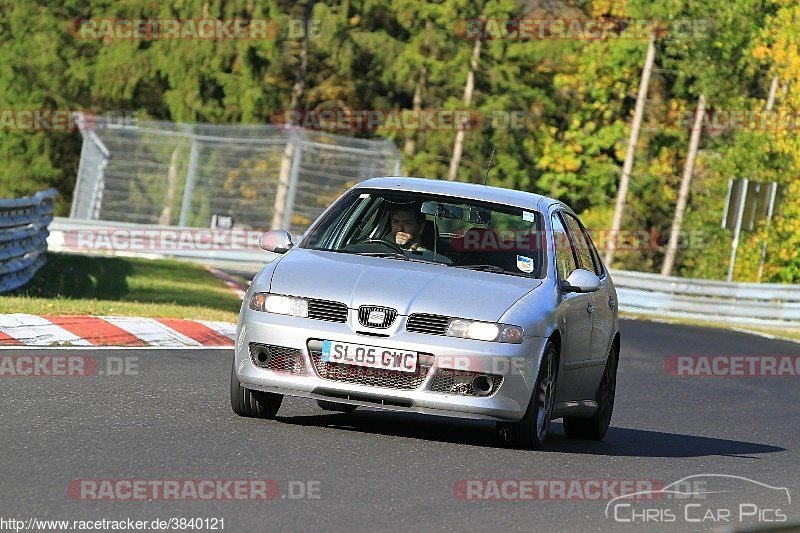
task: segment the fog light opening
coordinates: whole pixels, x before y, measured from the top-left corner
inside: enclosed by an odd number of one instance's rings
[[[269,358],[265,351],[260,351],[257,355],[257,359],[259,363],[266,364]]]
[[[490,394],[493,390],[493,384],[489,377],[485,375],[481,375],[474,378],[472,382],[472,386],[477,396],[486,396]]]

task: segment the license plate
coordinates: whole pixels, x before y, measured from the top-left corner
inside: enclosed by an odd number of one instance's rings
[[[324,340],[322,350],[322,360],[326,362],[344,364],[411,373],[416,372],[418,353],[409,351],[384,348],[336,341]]]

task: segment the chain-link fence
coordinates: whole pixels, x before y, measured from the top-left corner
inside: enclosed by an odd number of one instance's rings
[[[268,125],[233,125],[183,124],[79,115],[77,119],[83,135],[83,146],[70,217],[147,224],[209,227],[213,215],[232,217],[237,227],[290,229],[291,233],[300,233],[340,194],[359,181],[374,176],[397,175],[401,174],[401,156],[392,141],[358,139],[314,131]]]

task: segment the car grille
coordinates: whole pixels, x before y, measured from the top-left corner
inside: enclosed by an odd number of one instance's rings
[[[406,330],[419,333],[439,335],[445,335],[449,323],[452,317],[430,314],[415,313],[410,315],[407,321]]]
[[[434,392],[441,392],[469,396],[479,396],[474,389],[472,385],[472,380],[483,373],[444,369],[438,371],[431,381],[430,390]],[[487,396],[495,394],[502,384],[504,376],[488,374],[487,375],[492,383],[492,390]]]
[[[410,390],[419,388],[426,378],[432,366],[419,364],[416,373],[409,373],[371,368],[337,363],[330,363],[322,360],[321,341],[310,341],[309,346],[309,353],[316,373],[323,379],[369,386],[397,389]],[[428,360],[432,363],[432,355]]]
[[[347,322],[348,309],[346,304],[338,302],[314,299],[308,300],[308,318],[333,322],[339,322],[343,323]]]
[[[371,306],[360,306],[358,312],[359,323],[363,326],[377,328],[387,328],[392,325],[397,315],[397,311],[391,308]],[[384,318],[380,323],[374,324],[369,322],[369,316],[371,312],[381,312],[384,314]]]
[[[293,374],[306,374],[306,367],[301,350],[297,349],[279,346],[256,343],[250,342],[249,347],[251,360],[255,366],[278,372]]]

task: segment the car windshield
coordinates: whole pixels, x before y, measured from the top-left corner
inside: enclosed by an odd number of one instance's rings
[[[542,216],[538,211],[462,198],[407,192],[366,189],[356,189],[344,196],[309,232],[301,244],[301,248],[366,255],[393,260],[421,261],[468,269],[504,274],[538,278],[542,275],[544,256],[542,241]]]

